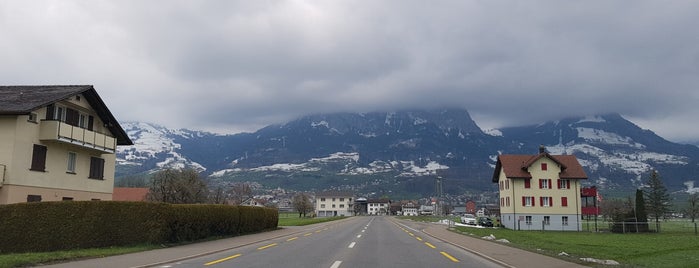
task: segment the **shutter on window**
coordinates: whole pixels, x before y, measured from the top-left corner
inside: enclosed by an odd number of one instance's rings
[[[525,188],[531,188],[531,180],[529,179],[525,179]]]
[[[522,198],[522,206],[526,206],[526,198],[524,195]]]
[[[54,119],[55,104],[51,104],[47,106],[46,117],[45,119],[47,120],[51,120]]]
[[[567,205],[567,197],[561,197],[561,203],[563,207],[566,207]]]
[[[533,208],[535,205],[535,198],[533,197],[531,197],[532,205]]]
[[[46,156],[47,148],[46,146],[45,146],[34,144],[33,149],[32,161],[31,165],[30,170],[39,171],[45,171]]]
[[[539,186],[539,188],[542,189],[543,187],[543,180],[541,179],[538,180]]]
[[[557,180],[557,189],[561,189],[561,185],[560,181],[562,180],[558,179]]]
[[[570,189],[570,180],[566,180],[566,189]]]
[[[544,197],[540,197],[540,206],[543,206],[544,203],[543,200]]]
[[[548,189],[553,189],[552,184],[552,179],[548,179]]]
[[[553,207],[553,198],[552,197],[548,197],[549,199],[549,206],[552,207]]]
[[[89,131],[93,131],[94,119],[94,117],[90,115],[89,117],[88,115],[88,123],[87,128]]]

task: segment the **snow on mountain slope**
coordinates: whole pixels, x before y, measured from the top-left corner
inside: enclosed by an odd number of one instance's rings
[[[178,136],[185,137],[191,137],[198,132],[189,132],[182,130],[171,130],[154,124],[139,122],[126,122],[121,124],[129,137],[134,141],[134,145],[130,146],[119,146],[117,149],[117,165],[129,165],[140,166],[145,162],[154,159],[161,159],[161,161],[156,163],[157,168],[174,168],[179,169],[187,167],[192,167],[200,171],[207,170],[204,166],[189,160],[176,151],[182,148],[180,144],[176,143],[173,137]]]

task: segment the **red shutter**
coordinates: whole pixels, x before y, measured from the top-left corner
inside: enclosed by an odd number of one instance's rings
[[[557,189],[561,189],[560,179],[557,179]]]
[[[561,197],[561,202],[563,207],[567,207],[567,197]]]
[[[544,203],[543,200],[544,197],[540,197],[540,206],[543,206]]]
[[[542,189],[543,185],[541,184],[543,184],[543,180],[541,179],[538,180],[539,185],[539,189]]]
[[[552,179],[548,179],[548,189],[553,189],[552,183]]]
[[[542,171],[546,171],[547,169],[547,164],[545,163],[541,163],[541,169]]]
[[[524,195],[522,198],[522,206],[526,206],[526,198]]]
[[[570,189],[570,180],[567,180],[566,183],[566,189]]]
[[[552,207],[553,207],[553,198],[551,197],[549,197],[549,206]]]
[[[533,197],[531,197],[532,205],[533,208],[535,205],[535,198]]]
[[[525,188],[531,188],[531,179],[525,179]]]

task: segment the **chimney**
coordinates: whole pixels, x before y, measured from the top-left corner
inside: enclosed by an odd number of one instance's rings
[[[539,147],[539,153],[541,154],[545,153],[545,147],[542,143]]]

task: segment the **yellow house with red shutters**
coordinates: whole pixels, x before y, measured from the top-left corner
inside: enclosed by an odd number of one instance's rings
[[[515,230],[540,230],[581,231],[581,200],[580,196],[581,180],[587,179],[587,175],[574,155],[550,155],[542,145],[536,155],[499,155],[492,179],[492,183],[498,183],[499,188],[501,224],[507,228]]]

